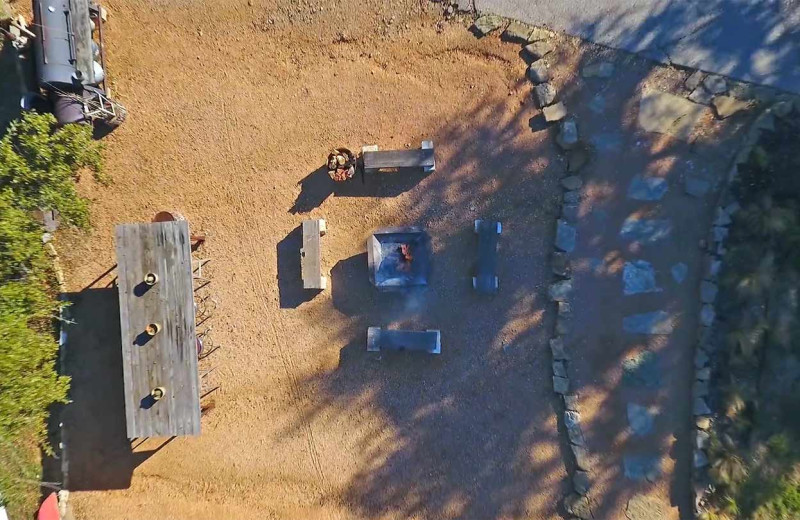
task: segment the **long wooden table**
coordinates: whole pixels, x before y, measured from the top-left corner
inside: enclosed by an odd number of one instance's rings
[[[200,433],[199,378],[197,364],[196,333],[189,229],[186,221],[128,224],[115,226],[116,244],[127,434],[129,438],[164,436],[195,435]],[[152,338],[144,332],[150,323],[159,323],[160,329]],[[159,279],[152,287],[143,282],[147,273],[155,273]],[[150,392],[157,388],[164,388],[164,396],[154,401]]]

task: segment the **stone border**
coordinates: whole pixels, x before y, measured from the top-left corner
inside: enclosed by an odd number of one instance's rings
[[[706,513],[707,498],[711,491],[708,469],[711,462],[708,457],[709,431],[714,431],[715,413],[710,402],[711,377],[716,358],[714,337],[716,314],[715,303],[718,290],[718,280],[727,250],[725,245],[733,215],[740,210],[740,205],[729,189],[738,175],[738,165],[746,162],[764,130],[773,130],[775,118],[784,118],[790,114],[793,107],[800,113],[800,97],[792,96],[787,94],[761,113],[752,123],[741,149],[734,160],[718,199],[715,216],[705,242],[706,255],[702,280],[699,287],[699,298],[702,304],[699,316],[700,325],[694,353],[694,378],[692,390],[692,421],[694,428],[692,439],[692,477],[691,482],[694,506],[693,514],[697,519]]]

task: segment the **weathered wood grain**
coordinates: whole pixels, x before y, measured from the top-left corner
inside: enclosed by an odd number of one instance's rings
[[[435,166],[434,149],[423,149],[387,151],[367,151],[362,154],[363,156],[364,170],[369,171],[397,168],[429,168]]]
[[[303,246],[300,251],[301,259],[301,266],[303,285],[305,289],[315,289],[322,290],[327,287],[327,281],[326,277],[322,275],[321,256],[321,237],[325,232],[325,221],[321,219],[313,219],[302,221],[303,242]]]

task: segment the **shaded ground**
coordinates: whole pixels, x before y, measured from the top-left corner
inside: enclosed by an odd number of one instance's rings
[[[800,93],[800,4],[795,0],[713,0],[699,3],[686,0],[661,0],[642,2],[632,0],[576,1],[567,2],[506,0],[473,0],[477,9],[552,28],[611,47],[638,53],[663,63],[695,68]]]
[[[118,0],[110,5],[108,62],[113,91],[131,112],[128,121],[108,139],[108,171],[116,182],[104,190],[83,179],[81,188],[95,199],[92,236],[68,236],[70,247],[61,246],[71,289],[78,292],[113,265],[113,223],[149,220],[158,209],[176,209],[210,237],[203,254],[212,259],[207,269],[219,307],[208,323],[221,349],[207,360],[217,369],[204,381],[220,386],[199,437],[176,439],[147,460],[139,453],[157,448],[158,439],[133,448],[129,488],[73,493],[78,518],[476,518],[554,518],[566,483],[554,412],[546,344],[553,320],[546,311],[547,257],[557,211],[559,163],[546,132],[531,133],[528,121],[539,113],[532,106],[517,47],[495,41],[479,42],[461,26],[445,26],[439,35],[435,17],[421,11],[420,3],[267,4]],[[364,251],[367,235],[377,227],[407,224],[425,225],[432,238],[434,262],[431,287],[413,299],[378,294],[368,285]],[[384,149],[416,147],[424,137],[436,143],[437,172],[429,176],[379,177],[336,190],[318,169],[331,146],[376,143]],[[443,354],[438,357],[368,356],[365,350],[366,330],[371,324],[441,329]],[[504,221],[499,297],[477,298],[469,285],[476,245],[471,222],[482,216]],[[307,216],[326,218],[329,232],[322,240],[324,269],[330,273],[330,289],[312,298],[300,289],[297,225]],[[345,20],[358,34],[330,23]],[[93,327],[91,317],[76,326]]]

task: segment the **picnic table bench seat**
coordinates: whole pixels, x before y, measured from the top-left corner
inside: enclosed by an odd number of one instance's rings
[[[383,350],[406,351],[413,351],[424,352],[432,354],[440,354],[441,349],[440,338],[440,331],[436,330],[416,331],[384,329],[379,327],[369,327],[367,334],[367,351],[376,352]]]
[[[416,169],[421,168],[427,173],[435,172],[435,164],[434,147],[432,141],[423,141],[420,149],[408,150],[395,150],[383,151],[379,150],[377,145],[366,146],[362,147],[362,156],[364,172],[376,172],[382,170]]]
[[[304,289],[312,289],[323,290],[327,288],[327,278],[322,274],[321,259],[321,237],[325,235],[326,231],[326,223],[324,219],[310,219],[302,221],[303,246],[300,251],[301,263],[301,273]]]
[[[496,274],[497,264],[497,251],[499,243],[499,237],[502,231],[502,223],[495,221],[477,219],[474,223],[474,230],[478,237],[478,259],[476,273],[472,280],[473,288],[481,293],[492,294],[496,293],[499,288],[499,279]]]

